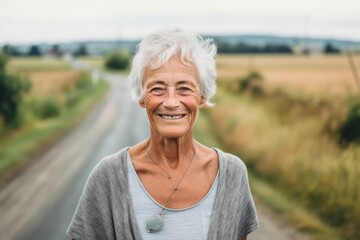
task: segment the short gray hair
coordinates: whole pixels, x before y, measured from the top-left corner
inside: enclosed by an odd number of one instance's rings
[[[137,47],[137,51],[132,61],[131,67],[131,71],[128,78],[132,92],[133,97],[138,100],[142,99],[143,91],[143,82],[146,68],[150,67],[153,69],[161,67],[175,55],[179,53],[182,63],[189,62],[194,64],[198,72],[200,83],[201,94],[206,98],[208,107],[214,105],[208,100],[216,93],[216,79],[217,75],[216,70],[215,57],[217,49],[212,39],[204,39],[198,34],[186,31],[176,28],[165,30],[155,32],[147,36],[141,41]]]

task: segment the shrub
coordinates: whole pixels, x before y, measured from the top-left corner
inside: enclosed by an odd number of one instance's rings
[[[350,143],[351,142],[360,141],[360,102],[359,102],[355,104],[353,104],[350,108],[350,110],[346,118],[346,119],[342,125],[339,130],[340,139],[341,143],[346,145]]]
[[[253,71],[249,73],[244,77],[239,79],[238,82],[239,91],[249,91],[255,95],[258,95],[262,93],[263,92],[262,89],[261,84],[262,78],[261,74],[256,71]]]
[[[0,55],[0,116],[2,116],[5,126],[13,126],[18,125],[19,121],[19,108],[23,101],[23,94],[29,91],[31,87],[30,81],[26,79],[21,77],[8,75],[6,72],[6,66],[8,59],[5,55]]]
[[[84,76],[84,77],[80,79],[76,82],[74,90],[68,87],[64,87],[63,91],[65,95],[65,103],[66,107],[70,108],[74,106],[79,102],[81,97],[85,95],[94,88],[92,81],[89,76]]]
[[[109,55],[106,60],[105,65],[108,68],[118,70],[124,70],[129,66],[130,60],[130,54],[126,52],[117,52]]]
[[[46,97],[44,98],[35,100],[31,104],[36,117],[40,118],[41,119],[45,119],[58,116],[59,115],[61,111],[61,107],[60,104],[55,98],[51,97]]]

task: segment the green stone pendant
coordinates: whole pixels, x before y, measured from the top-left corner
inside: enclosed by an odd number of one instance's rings
[[[163,218],[161,214],[155,214],[147,219],[146,223],[148,232],[151,233],[157,232],[161,230],[163,226]]]

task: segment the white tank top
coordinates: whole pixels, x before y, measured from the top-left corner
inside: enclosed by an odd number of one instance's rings
[[[218,172],[211,188],[204,198],[194,205],[184,209],[172,209],[166,208],[167,210],[164,216],[164,225],[161,231],[153,233],[148,233],[146,226],[146,219],[155,214],[160,212],[163,206],[155,201],[145,189],[137,175],[129,155],[128,153],[127,160],[130,192],[137,222],[144,240],[164,240],[168,239],[175,240],[180,239],[194,240],[207,239],[207,234],[208,234],[211,215],[215,199],[218,182],[218,178],[219,172]]]

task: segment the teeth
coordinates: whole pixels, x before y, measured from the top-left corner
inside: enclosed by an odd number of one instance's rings
[[[175,120],[180,119],[185,115],[160,115],[161,117],[167,120]]]

